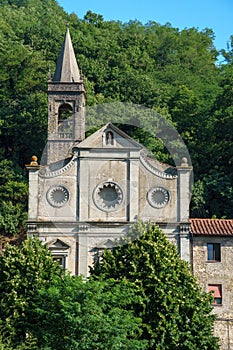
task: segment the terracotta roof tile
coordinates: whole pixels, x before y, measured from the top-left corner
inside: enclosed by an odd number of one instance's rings
[[[228,236],[233,236],[233,218],[232,220],[228,219],[227,220],[221,219],[190,219],[191,225],[191,232],[195,235],[207,235]]]

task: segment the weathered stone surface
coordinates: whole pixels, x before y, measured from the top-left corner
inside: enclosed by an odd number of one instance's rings
[[[194,236],[193,243],[193,271],[199,283],[204,291],[208,291],[208,284],[221,284],[222,288],[222,305],[214,305],[212,312],[217,315],[217,319],[215,323],[215,334],[220,338],[221,348],[223,350],[233,348],[233,274],[232,270],[233,252],[233,236],[228,236],[222,237],[212,235],[214,236]],[[207,261],[207,243],[221,243],[221,261]]]

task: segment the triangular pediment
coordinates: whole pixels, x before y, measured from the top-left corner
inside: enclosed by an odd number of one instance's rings
[[[113,237],[112,239],[108,239],[107,241],[105,240],[101,241],[94,247],[93,247],[91,251],[94,252],[106,249],[111,249],[120,243],[115,239]]]
[[[50,241],[47,245],[48,249],[53,250],[66,250],[70,248],[70,246],[64,242],[59,239],[57,239]]]
[[[141,144],[137,142],[124,132],[111,123],[108,123],[100,129],[95,132],[80,143],[74,147],[80,149],[91,148],[127,148],[140,150],[144,148]]]

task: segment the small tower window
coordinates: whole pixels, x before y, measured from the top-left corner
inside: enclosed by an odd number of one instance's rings
[[[60,138],[65,138],[65,139],[74,137],[73,136],[73,110],[71,105],[67,104],[63,104],[59,107],[58,114],[58,133]]]

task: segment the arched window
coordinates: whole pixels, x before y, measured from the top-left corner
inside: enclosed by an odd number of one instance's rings
[[[58,133],[60,138],[72,138],[73,134],[73,111],[72,106],[66,103],[60,106],[58,112]]]

